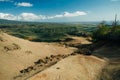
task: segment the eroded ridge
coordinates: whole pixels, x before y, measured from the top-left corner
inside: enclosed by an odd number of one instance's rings
[[[25,80],[29,78],[30,77],[31,77],[40,72],[51,66],[55,64],[62,59],[63,59],[69,56],[73,55],[77,55],[77,53],[70,53],[72,54],[62,55],[58,54],[60,55],[52,55],[48,57],[46,57],[42,59],[40,59],[35,62],[34,61],[34,65],[28,67],[22,70],[20,70],[18,75],[12,78],[15,80]]]

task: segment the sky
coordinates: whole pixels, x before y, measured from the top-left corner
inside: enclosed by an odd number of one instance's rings
[[[0,19],[16,20],[21,21],[29,21],[46,22],[74,22],[97,21],[109,21],[114,20],[114,17],[116,13],[118,16],[118,21],[120,18],[120,0],[0,0]]]

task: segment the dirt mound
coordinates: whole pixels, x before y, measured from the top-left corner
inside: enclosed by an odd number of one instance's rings
[[[26,80],[97,80],[101,71],[105,66],[106,65],[106,61],[103,60],[93,56],[87,56],[78,55],[74,56],[71,56],[62,60],[55,65],[49,68],[44,71],[39,73],[32,77]]]

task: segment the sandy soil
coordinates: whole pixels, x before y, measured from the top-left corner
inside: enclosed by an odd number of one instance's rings
[[[68,48],[70,47],[65,48],[64,46],[56,44],[50,43],[41,43],[31,42],[27,40],[25,40],[18,38],[8,35],[5,33],[0,33],[0,80],[13,80],[13,77],[17,74],[19,74],[19,71],[29,66],[34,65],[34,62],[41,58],[52,55],[65,54],[69,54],[71,53],[76,49],[72,48]]]
[[[89,56],[77,55],[75,56],[71,56],[62,60],[55,65],[49,68],[42,72],[41,72],[30,78],[27,80],[97,80],[99,76],[100,73],[105,66],[106,65],[106,61],[105,61],[94,56]]]
[[[46,43],[40,42],[42,43],[35,42],[31,42],[27,40],[22,39],[11,36],[5,33],[0,33],[0,80],[14,80],[14,77],[19,75],[20,73],[21,75],[20,70],[23,70],[29,67],[29,66],[33,66],[35,67],[40,65],[35,65],[34,61],[35,62],[46,57],[48,57],[52,55],[59,55],[57,54],[63,55],[67,55],[73,53],[76,49],[77,48],[67,47],[65,45],[56,43]],[[39,71],[39,69],[43,69],[43,71],[35,74],[31,76],[28,75],[33,73],[31,71],[31,73],[29,72],[24,75],[27,76],[28,76],[27,80],[96,80],[99,76],[100,73],[104,67],[107,63],[105,60],[101,59],[98,58],[94,56],[90,56],[80,55],[76,54],[78,55],[70,55],[64,58],[65,59],[61,58],[60,60],[53,59],[53,62],[48,62],[49,64],[52,63],[57,63],[54,65],[46,66],[42,66],[42,68],[38,68],[36,71]],[[87,38],[77,37],[71,37],[75,40],[68,42],[71,44],[91,44],[91,42],[87,41]],[[20,78],[20,80],[22,80],[25,78]],[[34,72],[35,73],[35,69]]]

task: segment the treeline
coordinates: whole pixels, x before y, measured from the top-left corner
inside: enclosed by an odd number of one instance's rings
[[[112,25],[108,25],[104,22],[102,22],[98,25],[97,29],[93,32],[93,40],[96,41],[102,41],[100,40],[109,41],[116,41],[114,42],[118,41],[116,42],[120,41],[120,26],[116,20],[115,19],[115,23],[114,21]]]

